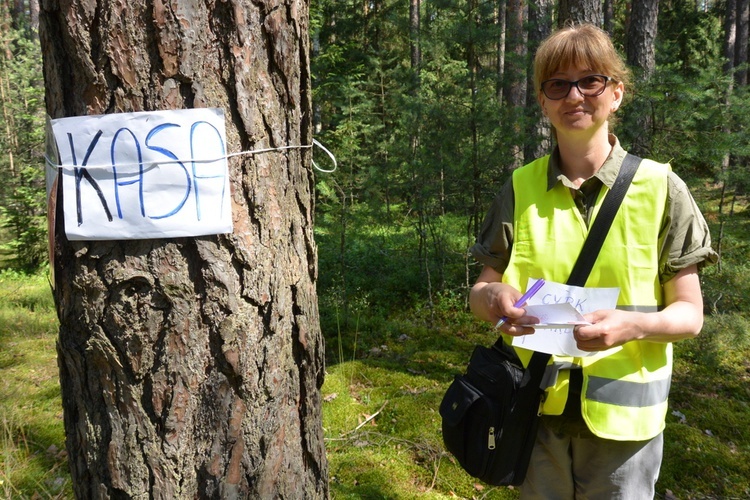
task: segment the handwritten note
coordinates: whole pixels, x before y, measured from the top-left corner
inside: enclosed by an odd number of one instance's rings
[[[572,286],[548,281],[529,302],[526,308],[527,314],[540,320],[540,325],[528,325],[536,328],[534,334],[513,338],[513,345],[536,351],[557,355],[579,357],[595,354],[578,350],[573,334],[574,325],[585,321],[582,315],[601,309],[615,309],[619,295],[619,288],[588,288]],[[530,287],[534,280],[529,280]]]
[[[547,305],[533,305],[525,307],[526,314],[536,318],[540,322],[533,324],[526,325],[539,329],[566,329],[579,324],[589,324],[578,310],[570,302],[563,302],[563,303]]]
[[[218,109],[193,109],[86,116],[50,120],[47,132],[55,141],[48,141],[48,158],[60,166],[48,172],[48,178],[61,175],[66,236],[72,240],[134,239],[194,236],[232,232],[232,223],[223,110]]]

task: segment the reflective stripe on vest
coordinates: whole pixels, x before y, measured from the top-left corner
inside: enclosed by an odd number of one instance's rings
[[[561,368],[568,362],[583,368],[582,415],[592,432],[600,437],[617,440],[647,440],[663,431],[672,369],[672,345],[640,341],[632,341],[620,347],[578,358],[554,356],[545,378],[548,385],[543,414],[561,415],[568,396],[569,371]],[[658,259],[661,243],[659,239],[666,203],[668,166],[644,160],[634,179],[604,243],[587,282],[588,287],[620,287],[617,309],[648,312],[657,311],[662,305],[663,296],[658,276]],[[509,263],[502,280],[523,291],[529,278],[542,278],[562,283],[566,281],[588,232],[588,227],[575,206],[569,190],[560,183],[547,191],[547,171],[549,158],[545,157],[516,170],[513,177],[515,200],[514,240]],[[595,219],[607,189],[603,187],[592,212]],[[525,365],[532,355],[530,351],[517,349],[520,358]]]
[[[671,383],[671,377],[663,380],[656,380],[645,383],[639,383],[622,380],[616,380],[589,375],[586,391],[586,398],[592,401],[622,406],[641,407],[658,405],[667,401]]]

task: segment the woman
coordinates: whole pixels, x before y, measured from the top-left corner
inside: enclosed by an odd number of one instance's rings
[[[663,432],[672,365],[671,342],[697,336],[703,324],[703,307],[698,268],[718,258],[711,247],[707,225],[685,185],[666,165],[643,159],[603,246],[586,287],[620,287],[617,310],[598,310],[584,316],[591,325],[576,327],[573,333],[579,349],[597,354],[585,357],[553,356],[547,371],[547,385],[539,433],[520,498],[652,498],[662,458]],[[514,307],[530,277],[565,283],[605,193],[612,186],[626,153],[608,129],[623,100],[630,74],[605,31],[586,24],[565,28],[551,35],[540,47],[535,58],[535,84],[542,111],[552,125],[557,144],[554,152],[515,171],[491,206],[472,254],[484,266],[469,296],[474,315],[492,323],[509,318],[500,328],[508,344],[514,336],[534,334],[522,308]],[[516,348],[520,359],[527,364],[531,352]]]

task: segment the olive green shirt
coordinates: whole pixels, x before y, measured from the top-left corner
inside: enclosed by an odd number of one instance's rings
[[[717,262],[718,256],[712,248],[708,225],[683,180],[670,170],[668,177],[667,206],[659,238],[663,242],[659,257],[659,276],[662,284],[670,280],[681,270],[694,264],[701,266]],[[469,251],[477,261],[503,274],[510,259],[513,240],[513,227],[515,202],[512,182],[510,178],[495,198],[485,218],[476,243]],[[570,189],[576,204],[588,224],[590,220],[590,214],[602,185],[611,188],[617,176],[626,153],[615,136],[609,136],[614,148],[600,169],[577,189],[561,171],[559,153],[556,148],[549,160],[547,182],[549,191],[559,182]]]

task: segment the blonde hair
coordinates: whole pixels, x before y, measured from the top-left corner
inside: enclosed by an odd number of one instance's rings
[[[608,34],[593,24],[570,25],[555,32],[543,41],[536,53],[534,61],[534,83],[536,91],[540,91],[542,82],[548,79],[559,70],[569,68],[589,69],[595,72],[612,78],[616,83],[622,82],[627,89],[630,82],[630,72],[624,61],[616,50]]]

